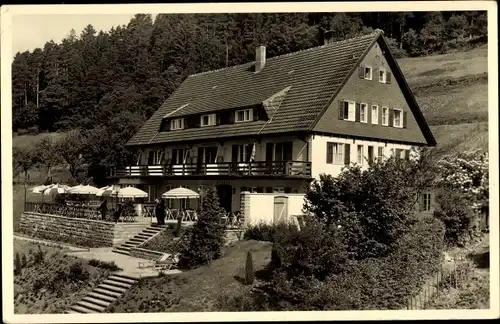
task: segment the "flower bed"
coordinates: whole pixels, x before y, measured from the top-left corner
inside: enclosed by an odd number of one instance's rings
[[[90,265],[88,261],[65,254],[62,248],[44,246],[21,240],[14,240],[14,260],[16,260],[16,252],[19,256],[19,264],[21,272],[14,275],[14,311],[18,314],[49,314],[62,313],[73,304],[82,298],[96,286],[111,274],[109,269],[104,269],[101,265],[95,266]]]

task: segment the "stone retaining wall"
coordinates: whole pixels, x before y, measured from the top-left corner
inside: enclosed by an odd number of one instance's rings
[[[67,243],[77,246],[84,247],[111,247],[124,241],[142,231],[148,224],[117,224],[109,222],[78,218],[72,218],[55,215],[44,214],[29,212],[25,212],[21,214],[20,225],[20,231],[32,237]]]
[[[136,247],[130,250],[130,256],[149,260],[158,260],[164,253],[164,252],[148,250]]]

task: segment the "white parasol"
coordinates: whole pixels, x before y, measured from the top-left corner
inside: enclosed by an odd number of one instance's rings
[[[34,187],[30,189],[31,192],[36,193],[44,193],[42,192],[50,186],[44,185],[40,185],[35,187]]]
[[[196,192],[187,188],[180,187],[168,191],[162,194],[162,198],[177,199],[181,199],[198,198],[201,196]]]
[[[44,189],[43,192],[44,195],[61,194],[68,192],[68,191],[70,188],[69,186],[60,184],[53,184]]]
[[[144,198],[148,197],[148,193],[137,188],[128,186],[130,187],[122,188],[120,188],[120,189],[116,195],[118,198]]]
[[[71,194],[85,194],[92,195],[96,194],[99,190],[100,189],[89,185],[77,185],[79,186],[72,187],[68,192]]]
[[[115,196],[120,190],[121,189],[120,186],[116,185],[109,185],[111,186],[106,186],[101,188],[97,191],[96,196]]]

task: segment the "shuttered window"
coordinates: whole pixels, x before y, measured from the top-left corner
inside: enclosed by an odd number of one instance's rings
[[[357,160],[358,164],[362,165],[363,163],[363,157],[364,159],[363,152],[363,145],[357,145]]]
[[[379,113],[378,110],[378,106],[376,105],[372,105],[371,108],[371,123],[374,124],[378,124],[378,122],[379,116],[378,118]]]
[[[349,146],[349,144],[343,145],[345,144],[339,143],[327,142],[327,152],[326,163],[329,164],[343,164],[345,163],[344,158],[345,154],[344,154],[346,149],[345,146]]]
[[[382,107],[382,125],[387,126],[388,126],[389,118],[389,108],[385,107]]]
[[[397,128],[402,128],[403,126],[403,111],[399,109],[394,109],[393,112],[393,126]]]

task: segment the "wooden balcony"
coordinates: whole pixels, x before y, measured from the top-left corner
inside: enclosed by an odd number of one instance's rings
[[[182,177],[189,176],[193,177],[200,176],[208,176],[255,177],[290,177],[311,178],[311,162],[295,161],[255,161],[253,162],[235,162],[213,163],[209,164],[205,163],[200,163],[176,165],[143,165],[131,166],[120,169],[112,169],[110,176],[119,178],[130,177]]]

